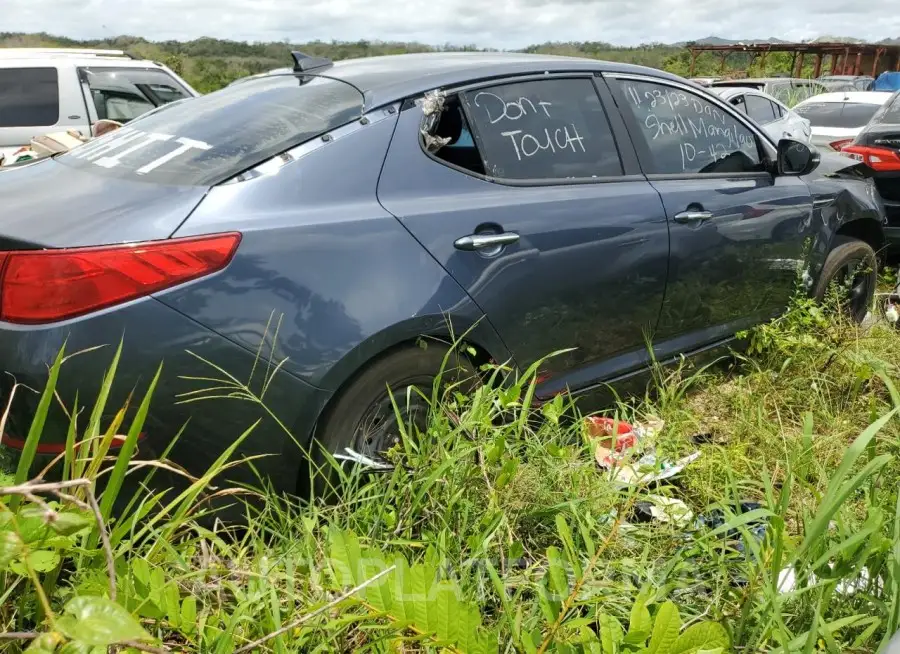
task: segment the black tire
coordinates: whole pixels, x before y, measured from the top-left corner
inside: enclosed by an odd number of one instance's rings
[[[396,413],[391,402],[392,395],[406,427],[411,423],[421,432],[426,429],[434,381],[440,375],[442,387],[453,385],[469,391],[479,379],[470,359],[454,351],[448,356],[449,347],[441,343],[430,341],[424,347],[410,346],[387,354],[377,359],[362,370],[344,387],[319,420],[311,446],[312,468],[323,467],[314,480],[308,479],[309,474],[300,475],[305,480],[300,493],[308,493],[313,489],[321,496],[335,480],[334,470],[327,463],[322,451],[344,454],[347,447],[373,459],[400,439]],[[407,393],[409,386],[419,390]]]
[[[836,283],[841,292],[848,294],[845,299],[842,295],[843,309],[848,317],[858,324],[862,323],[871,307],[877,284],[878,265],[876,255],[872,247],[863,241],[850,237],[838,236],[832,249],[827,257],[813,292],[813,297],[819,302],[824,301],[832,284]]]

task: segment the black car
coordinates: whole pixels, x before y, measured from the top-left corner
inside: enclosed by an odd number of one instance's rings
[[[888,223],[884,230],[887,244],[894,253],[900,252],[900,91],[897,91],[874,115],[852,143],[842,149],[842,153],[865,163],[872,169],[876,186],[884,202]]]

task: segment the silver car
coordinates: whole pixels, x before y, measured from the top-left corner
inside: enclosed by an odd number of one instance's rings
[[[800,116],[771,95],[755,89],[735,87],[716,87],[709,89],[747,115],[761,126],[776,144],[782,139],[788,138],[805,142],[810,142],[811,128],[810,121]]]
[[[795,106],[793,111],[811,122],[812,130],[811,142],[822,150],[839,151],[845,146],[850,144],[867,124],[879,108],[891,98],[891,92],[837,92],[817,95]]]

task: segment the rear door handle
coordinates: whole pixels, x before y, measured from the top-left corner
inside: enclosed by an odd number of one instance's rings
[[[477,234],[469,235],[459,238],[454,242],[454,246],[458,249],[466,251],[473,251],[497,248],[517,242],[520,238],[519,234],[512,232],[506,232],[498,234]]]
[[[698,223],[711,219],[713,216],[712,212],[706,211],[696,211],[690,210],[679,213],[674,216],[674,221],[681,224]]]

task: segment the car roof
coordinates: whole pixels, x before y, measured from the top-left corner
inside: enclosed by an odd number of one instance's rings
[[[587,72],[598,71],[642,74],[701,87],[669,73],[641,66],[583,58],[530,54],[495,52],[455,52],[451,53],[425,53],[394,55],[336,61],[331,67],[311,70],[310,74],[342,80],[355,86],[364,94],[366,110],[418,95],[433,89],[456,86],[476,81],[548,72]]]
[[[767,99],[785,107],[784,103],[771,95],[759,89],[751,87],[727,86],[720,86],[709,89],[724,99],[729,99],[734,96],[744,94],[756,95]]]
[[[839,80],[841,81],[846,80],[869,79],[874,79],[870,76],[862,75],[823,75],[816,79],[823,80]]]
[[[0,48],[0,67],[44,65],[61,61],[71,62],[79,66],[106,65],[121,67],[161,67],[158,63],[148,60],[136,58],[121,50],[81,49],[51,48]]]
[[[758,77],[756,78],[748,78],[724,80],[720,80],[714,83],[714,85],[731,85],[731,86],[743,84],[763,84],[775,82],[806,82],[815,81],[802,78],[782,77]]]
[[[892,92],[873,91],[856,91],[854,92],[834,92],[824,93],[811,97],[798,104],[831,103],[841,103],[845,102],[871,104],[882,105],[890,98]]]

